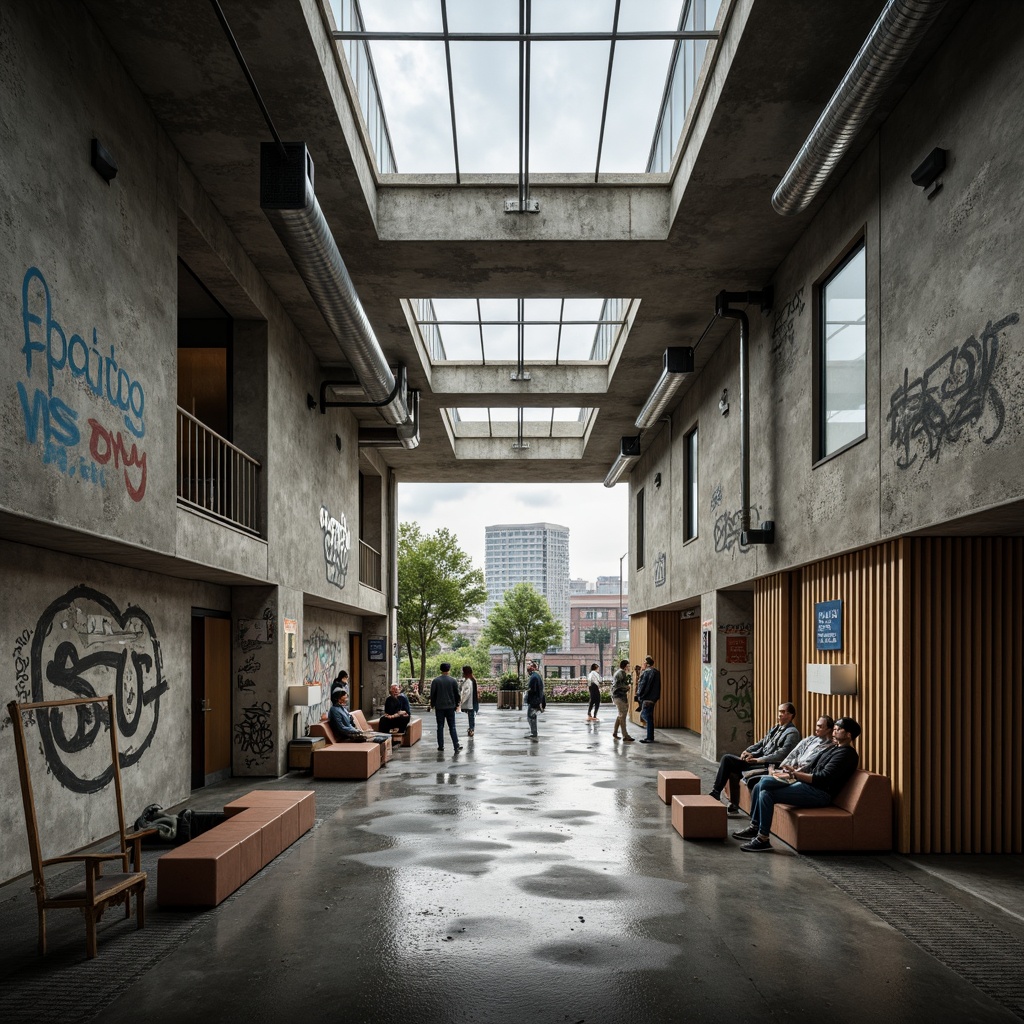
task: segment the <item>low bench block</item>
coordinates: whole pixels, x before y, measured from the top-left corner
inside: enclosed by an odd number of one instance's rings
[[[158,879],[157,896],[159,906],[216,906],[242,885],[242,853],[238,841],[211,839],[212,831],[161,856],[158,862]]]
[[[328,725],[322,722],[310,725],[310,734],[322,736],[328,740],[328,745],[313,752],[313,778],[351,779],[369,779],[382,765],[380,746],[386,746],[390,748],[390,744],[379,744],[374,742],[358,743],[337,743]]]
[[[682,795],[673,797],[671,803],[673,828],[685,839],[725,839],[727,834],[727,814],[725,806],[719,801],[708,795]]]
[[[392,742],[404,747],[409,747],[422,739],[423,719],[411,716],[405,732],[397,735],[392,734]],[[369,720],[369,728],[379,732],[380,726],[380,718]]]
[[[700,780],[697,775],[689,771],[675,770],[677,771],[658,771],[658,794],[664,803],[671,805],[672,798],[677,795],[700,795]]]

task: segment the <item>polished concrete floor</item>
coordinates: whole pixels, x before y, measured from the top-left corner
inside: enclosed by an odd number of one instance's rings
[[[425,722],[424,739],[366,782],[317,781],[295,772],[279,780],[236,780],[195,793],[187,806],[209,810],[254,787],[315,789],[317,826],[218,908],[205,911],[159,911],[151,885],[146,930],[138,932],[116,912],[102,923],[98,959],[85,959],[82,922],[69,913],[51,915],[49,957],[35,957],[35,912],[25,879],[0,888],[0,1021],[125,1022],[310,1020],[320,1018],[360,1022],[542,1022],[701,1021],[964,1022],[1024,1020],[1024,906],[1020,903],[1022,857],[941,859],[889,856],[799,856],[779,843],[771,854],[744,854],[737,843],[683,841],[671,827],[669,809],[656,798],[658,768],[690,768],[710,781],[713,766],[701,760],[693,734],[663,730],[654,746],[613,741],[611,712],[589,725],[582,708],[559,706],[541,716],[539,741],[528,740],[522,713],[486,709],[461,752],[437,753],[433,721]],[[146,854],[155,881],[156,848]]]

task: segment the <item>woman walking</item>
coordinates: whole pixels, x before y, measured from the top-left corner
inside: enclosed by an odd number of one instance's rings
[[[600,686],[601,679],[598,670],[598,663],[592,663],[588,677],[590,704],[589,702],[587,721],[599,721],[597,714],[601,703]]]
[[[461,710],[468,715],[468,736],[473,737],[475,730],[475,714],[479,710],[478,689],[477,683],[471,665],[464,665],[462,671],[463,676],[460,686]]]

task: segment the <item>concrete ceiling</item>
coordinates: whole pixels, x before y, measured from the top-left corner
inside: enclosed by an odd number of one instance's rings
[[[770,208],[770,196],[882,8],[879,0],[734,0],[706,98],[674,178],[619,175],[597,185],[569,179],[537,179],[530,194],[542,203],[539,215],[506,215],[502,201],[516,192],[515,177],[475,178],[457,187],[447,176],[401,176],[381,185],[367,158],[338,59],[316,0],[222,0],[223,9],[279,134],[287,141],[305,141],[315,162],[316,193],[388,362],[408,366],[410,387],[421,389],[421,445],[413,451],[384,449],[379,454],[406,481],[601,481],[618,452],[619,436],[637,433],[632,424],[660,371],[662,351],[669,345],[694,345],[712,317],[717,291],[759,289],[771,276],[822,201],[797,218],[781,218]],[[554,404],[588,404],[600,409],[583,456],[569,461],[517,455],[510,446],[500,459],[455,459],[440,410],[455,403],[451,394],[434,394],[414,347],[400,299],[423,297],[520,297],[639,297],[641,308],[605,393],[581,401],[563,394]],[[345,366],[344,354],[323,321],[259,205],[259,145],[272,137],[208,0],[155,4],[147,0],[84,0],[187,164],[329,372]],[[552,404],[541,365],[527,394],[514,397],[492,372],[472,396],[474,405]],[[954,23],[967,0],[953,0],[904,74],[903,83]],[[718,322],[696,350],[697,373],[730,334],[730,322]],[[193,231],[182,224],[183,257],[198,249]],[[205,275],[203,284],[233,313],[231,300]],[[368,425],[383,425],[372,411],[359,412]]]

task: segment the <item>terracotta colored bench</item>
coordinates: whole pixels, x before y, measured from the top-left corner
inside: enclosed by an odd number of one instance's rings
[[[392,744],[390,739],[382,744],[370,741],[362,743],[356,742],[338,742],[328,722],[322,721],[309,726],[310,735],[324,736],[328,745],[314,751],[312,758],[313,778],[356,779],[363,780],[371,777],[392,755]],[[361,711],[357,710],[351,713],[359,728],[368,730],[369,726]]]
[[[727,814],[725,806],[719,801],[708,795],[677,795],[671,799],[672,824],[675,830],[685,839],[726,839],[727,829]]]
[[[396,735],[392,733],[392,742],[405,747],[409,747],[421,740],[422,736],[423,720],[417,717],[410,717],[405,733]],[[376,731],[380,731],[380,717],[369,720],[369,727]]]
[[[229,819],[160,857],[158,861],[157,903],[161,906],[216,906],[275,858],[279,854],[313,826],[315,818],[315,795],[313,791],[276,790],[256,790],[227,804],[223,808]]]
[[[788,845],[801,852],[822,851],[888,851],[892,849],[892,795],[890,779],[882,775],[859,769],[829,806],[814,808],[796,808],[779,801],[775,806],[772,833]],[[740,784],[740,806],[749,814],[751,806],[751,791],[746,785]]]
[[[700,795],[700,779],[696,774],[688,771],[664,771],[658,771],[658,794],[664,803],[671,805],[672,798],[677,795]]]

